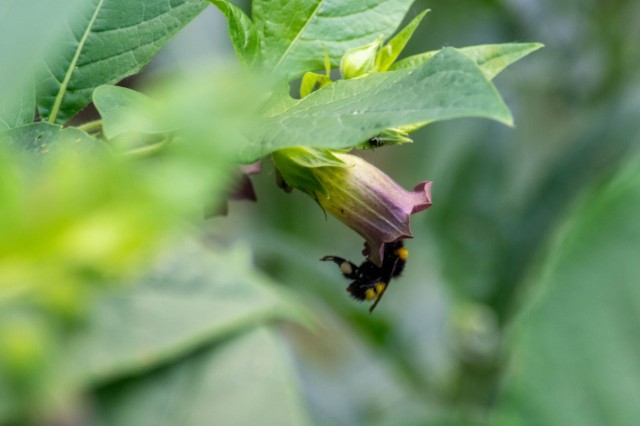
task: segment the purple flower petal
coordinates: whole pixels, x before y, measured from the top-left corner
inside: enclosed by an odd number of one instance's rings
[[[348,154],[334,153],[335,156],[346,163],[348,167],[319,167],[313,169],[314,174],[326,190],[327,196],[317,192],[314,195],[325,211],[331,214],[362,236],[370,249],[369,259],[380,267],[385,244],[412,236],[409,223],[410,216],[431,206],[430,182],[421,182],[411,191],[407,191],[381,171],[361,158]]]

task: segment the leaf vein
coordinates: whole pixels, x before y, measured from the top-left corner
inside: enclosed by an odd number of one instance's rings
[[[300,29],[287,48],[283,53],[275,65],[275,70],[279,67],[297,42],[299,40],[309,24],[313,19],[319,12],[320,8],[324,3],[324,0],[320,0],[315,8],[305,23]]]
[[[68,85],[85,44],[88,38],[92,28],[104,3],[105,0],[99,0],[94,13],[87,24],[87,27],[81,38],[78,42],[78,45],[75,53],[70,63],[57,95],[49,117],[48,122],[51,124],[55,123],[56,118],[61,106]]]

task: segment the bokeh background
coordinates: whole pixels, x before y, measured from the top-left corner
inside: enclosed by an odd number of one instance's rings
[[[280,283],[293,289],[322,317],[322,327],[312,332],[292,326],[285,329],[302,381],[304,393],[317,423],[330,425],[403,424],[441,418],[471,422],[487,420],[486,408],[494,406],[510,362],[502,349],[512,320],[527,305],[531,282],[564,220],[583,194],[612,174],[637,145],[640,113],[640,3],[633,1],[597,1],[501,0],[457,1],[418,1],[409,17],[426,8],[432,9],[410,43],[407,54],[444,47],[507,42],[542,42],[547,46],[506,70],[495,82],[515,116],[515,129],[482,120],[459,120],[431,125],[415,133],[415,144],[362,154],[407,188],[423,180],[432,180],[434,207],[413,217],[414,240],[407,241],[411,257],[403,277],[393,284],[375,314],[346,297],[343,281],[334,267],[317,261],[323,255],[336,254],[358,261],[362,244],[359,238],[331,217],[325,218],[321,210],[302,193],[286,194],[276,188],[268,160],[261,175],[254,178],[258,204],[232,203],[229,216],[210,221],[211,237],[226,241],[245,240],[254,248],[257,264]],[[232,50],[226,38],[224,22],[217,10],[209,10],[182,33],[155,63],[167,67],[209,54],[221,61],[232,60]]]
[[[299,387],[302,404],[317,425],[466,425],[495,423],[505,425],[633,425],[640,408],[640,273],[635,265],[640,234],[635,216],[640,198],[634,186],[623,186],[621,199],[607,198],[610,182],[617,182],[640,144],[640,2],[633,0],[453,0],[417,0],[406,20],[427,8],[431,9],[407,48],[406,55],[448,46],[461,47],[488,43],[543,42],[545,47],[505,70],[494,82],[515,116],[515,128],[484,120],[470,119],[432,124],[413,134],[414,143],[359,153],[408,189],[423,180],[433,181],[433,207],[412,217],[414,239],[406,241],[411,255],[403,276],[394,282],[373,315],[344,292],[347,284],[335,266],[318,260],[329,253],[360,262],[363,240],[299,192],[288,194],[277,188],[271,161],[264,159],[262,173],[253,177],[258,203],[231,202],[227,216],[208,219],[203,232],[212,245],[226,247],[249,246],[256,266],[302,302],[316,319],[310,327],[283,321],[277,328]],[[190,67],[206,61],[224,65],[235,60],[223,15],[211,6],[172,40],[145,70],[146,75]],[[119,383],[98,387],[98,394],[117,395]],[[599,230],[600,222],[605,235],[599,240],[588,229]],[[126,81],[135,88],[144,75]],[[572,268],[553,268],[564,259]],[[575,245],[563,246],[567,232]],[[235,2],[249,12],[249,1]]]
[[[242,239],[254,247],[256,263],[282,285],[293,289],[322,319],[322,326],[315,332],[292,326],[284,329],[301,378],[305,397],[317,423],[330,425],[399,424],[447,421],[467,423],[487,420],[490,407],[495,407],[511,363],[505,344],[514,319],[527,307],[549,250],[575,205],[590,191],[611,176],[637,146],[640,111],[640,3],[634,1],[460,0],[452,1],[417,1],[409,18],[428,7],[431,11],[408,46],[408,54],[444,47],[509,42],[542,42],[547,46],[506,70],[494,81],[513,112],[516,125],[513,129],[482,120],[459,120],[430,125],[414,134],[415,144],[361,153],[407,188],[423,180],[433,180],[433,208],[412,218],[415,238],[407,242],[411,257],[403,277],[393,284],[375,314],[346,297],[343,281],[335,267],[317,261],[322,255],[333,254],[359,261],[361,246],[359,238],[300,193],[287,194],[277,189],[269,161],[264,161],[262,174],[255,177],[258,204],[232,203],[228,217],[212,219],[208,230],[211,238],[230,243]],[[233,60],[222,16],[212,8],[174,40],[153,65],[169,67],[210,56],[219,61]],[[567,306],[566,317],[573,315]]]

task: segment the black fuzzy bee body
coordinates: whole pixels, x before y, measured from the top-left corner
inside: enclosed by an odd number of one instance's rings
[[[404,246],[403,242],[401,240],[394,242],[385,244],[384,253],[381,267],[366,259],[359,267],[351,262],[340,257],[334,256],[326,256],[321,259],[323,261],[332,261],[338,265],[344,277],[348,279],[353,280],[347,288],[347,290],[354,299],[361,301],[375,301],[369,310],[371,313],[376,307],[387,288],[392,278],[398,277],[402,272],[405,266],[408,255],[408,251]]]

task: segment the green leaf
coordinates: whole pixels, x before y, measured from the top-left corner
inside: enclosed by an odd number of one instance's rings
[[[403,50],[424,17],[430,10],[425,10],[418,15],[385,45],[381,49],[376,59],[377,65],[377,71],[387,71],[391,66]]]
[[[534,281],[537,286],[524,313],[515,321],[511,345],[512,355],[499,410],[502,425],[634,425],[640,417],[640,371],[638,362],[640,322],[640,295],[638,254],[640,250],[640,222],[637,217],[640,206],[640,162],[636,156],[629,168],[624,168],[612,182],[589,196],[575,211],[559,234],[557,248],[548,256],[543,275]]]
[[[510,125],[512,121],[511,114],[494,87],[471,60],[454,49],[449,48],[443,50],[430,61],[415,69],[384,73],[375,73],[364,78],[338,81],[309,95],[282,112],[266,119],[238,153],[240,161],[249,162],[278,149],[294,146],[333,148],[346,148],[355,146],[386,129],[414,123],[429,122],[464,117],[485,117]]]
[[[238,337],[207,348],[183,360],[145,376],[121,382],[104,388],[98,393],[96,402],[97,424],[101,426],[119,425],[156,426],[172,425],[197,426],[211,424],[230,426],[259,425],[300,426],[309,425],[310,422],[295,382],[293,366],[277,335],[265,328],[259,328]]]
[[[60,35],[67,29],[65,22],[76,15],[82,0],[69,0],[61,2],[43,2],[39,0],[3,0],[0,5],[0,74],[0,131],[34,121],[35,101],[30,79],[35,65],[39,63],[44,52],[52,51],[56,45]]]
[[[272,70],[288,79],[296,78],[308,71],[320,70],[324,68],[324,50],[328,51],[332,66],[338,66],[341,58],[347,50],[359,47],[371,42],[380,36],[389,37],[400,24],[413,0],[362,0],[357,2],[346,0],[329,1],[321,0],[300,0],[288,1],[254,0],[253,5],[253,16],[262,44],[262,58],[265,69]]]
[[[323,74],[319,74],[311,72],[308,72],[303,75],[301,82],[300,91],[300,97],[303,98],[307,96],[317,89],[324,87],[331,84],[333,82],[329,76]]]
[[[103,120],[103,132],[106,138],[111,139],[123,134],[132,132],[149,134],[170,132],[174,130],[170,124],[158,122],[157,115],[158,107],[152,99],[137,91],[118,86],[102,85],[95,89],[93,96],[93,101]]]
[[[12,103],[0,103],[0,132],[28,124],[34,122],[35,112],[35,93],[32,85],[27,85],[27,88],[20,93]]]
[[[319,181],[312,169],[319,167],[348,167],[350,166],[338,158],[330,151],[304,147],[295,147],[276,151],[272,155],[273,162],[285,181],[290,187],[300,189],[310,194],[319,193],[328,195],[327,191],[323,184]]]
[[[275,317],[296,315],[293,306],[276,293],[265,278],[253,271],[247,250],[237,247],[225,253],[212,251],[195,242],[191,242],[160,258],[152,271],[136,280],[126,289],[114,290],[93,307],[83,332],[77,336],[77,347],[71,363],[73,370],[82,380],[103,381],[115,375],[136,373],[175,359],[197,348],[248,327]]]
[[[487,79],[491,80],[507,67],[513,63],[535,51],[543,47],[543,44],[537,43],[514,43],[512,44],[495,44],[472,46],[461,48],[458,50],[474,61],[481,69]],[[440,51],[431,51],[405,58],[393,64],[390,70],[413,69],[423,64],[436,55]]]
[[[57,49],[47,56],[38,78],[37,101],[41,116],[50,123],[63,123],[88,104],[94,89],[101,84],[113,84],[128,76],[139,72],[173,35],[206,7],[204,0],[176,0],[169,2],[162,0],[93,0],[85,2],[82,15],[68,23],[69,30]]]
[[[208,0],[213,4],[226,16],[228,23],[228,29],[230,38],[234,49],[241,63],[250,68],[258,58],[260,50],[260,39],[256,27],[249,17],[239,8],[227,0]]]
[[[5,133],[0,136],[0,152],[10,150],[37,154],[39,158],[49,161],[63,160],[71,153],[83,154],[106,152],[106,146],[84,132],[75,128],[66,128],[42,122],[38,122],[15,128]]]

